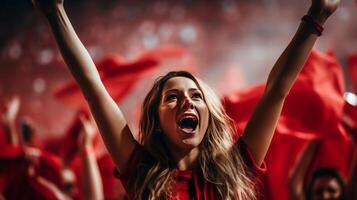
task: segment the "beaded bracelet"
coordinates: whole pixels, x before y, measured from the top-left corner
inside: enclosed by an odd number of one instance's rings
[[[316,21],[313,17],[309,15],[304,15],[306,16],[303,16],[301,20],[308,24],[310,27],[314,28],[314,29],[317,33],[318,36],[321,36],[324,29],[322,26],[323,25],[321,25],[317,22]]]

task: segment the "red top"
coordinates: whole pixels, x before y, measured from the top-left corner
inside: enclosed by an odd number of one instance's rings
[[[177,169],[175,169],[174,176],[175,182],[175,186],[173,187],[176,191],[175,192],[180,200],[210,200],[217,199],[216,191],[213,185],[206,181],[203,176],[202,172],[198,169],[180,171]],[[121,180],[123,184],[124,188],[126,188],[129,177],[133,175],[140,175],[136,172],[140,171],[139,163],[140,164],[148,162],[152,162],[153,158],[141,145],[137,144],[128,163],[128,167],[123,173],[119,173],[117,169],[114,170],[115,177]],[[238,143],[240,152],[243,159],[245,163],[249,169],[252,176],[253,180],[258,178],[258,176],[266,171],[266,166],[264,161],[261,167],[259,167],[254,160],[247,146],[243,140],[239,138]],[[128,194],[129,197],[133,195]]]

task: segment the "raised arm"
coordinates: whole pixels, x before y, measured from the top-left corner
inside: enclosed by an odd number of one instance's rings
[[[301,70],[318,36],[318,31],[319,27],[313,23],[317,23],[322,26],[328,17],[335,11],[339,4],[339,0],[312,0],[312,4],[308,12],[309,17],[302,21],[292,40],[277,61],[270,72],[264,94],[258,103],[243,133],[243,138],[252,152],[253,156],[258,164],[261,164],[269,147],[279,117],[283,106],[284,101],[290,90],[298,74]]]
[[[93,141],[95,137],[96,129],[92,123],[81,115],[80,119],[83,126],[83,130],[81,132],[79,144],[79,148],[81,153],[82,169],[83,193],[85,199],[99,200],[104,199],[103,186],[102,180],[93,147]]]
[[[95,65],[88,52],[83,45],[76,34],[67,16],[63,6],[63,0],[33,0],[34,5],[45,15],[50,25],[58,46],[65,61],[75,79],[79,85],[89,105],[91,110],[107,148],[112,158],[119,169],[123,170],[135,145],[135,141],[124,117],[121,111],[106,90],[101,80]]]
[[[308,143],[304,148],[302,152],[301,152],[296,160],[294,165],[292,169],[290,170],[287,181],[289,194],[289,199],[294,200],[304,200],[305,195],[304,188],[304,180],[307,174],[307,172],[312,161],[318,146],[319,141],[317,140],[312,140],[308,142]]]
[[[16,127],[16,119],[20,106],[20,101],[19,97],[14,97],[10,99],[10,101],[6,103],[5,107],[5,111],[2,117],[2,122],[4,126],[6,135],[6,139],[7,143],[16,146],[18,146],[20,142],[19,138],[19,134]]]

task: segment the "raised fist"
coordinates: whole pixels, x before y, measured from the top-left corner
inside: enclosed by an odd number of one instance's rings
[[[322,20],[326,20],[338,7],[340,3],[340,0],[312,0],[312,4],[310,10],[309,9],[309,14],[314,17],[318,20],[320,19]]]

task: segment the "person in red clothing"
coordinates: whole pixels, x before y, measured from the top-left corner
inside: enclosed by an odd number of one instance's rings
[[[318,143],[322,142],[318,140],[310,140],[296,161],[294,167],[291,169],[289,177],[287,181],[288,182],[290,199],[295,200],[330,200],[328,199],[337,200],[351,200],[356,199],[357,195],[356,189],[357,181],[356,177],[357,175],[357,148],[354,142],[352,160],[347,181],[345,181],[338,170],[330,167],[320,167],[315,170],[310,178],[308,178],[308,170],[315,156],[315,153],[318,148]],[[305,184],[305,179],[309,180]]]
[[[257,166],[261,166],[269,146],[285,99],[313,46],[318,37],[322,32],[324,23],[339,5],[339,0],[313,0],[308,13],[302,18],[302,22],[292,40],[273,67],[268,79],[263,97],[259,102],[244,131],[240,140],[234,141],[232,137],[235,130],[232,122],[227,115],[216,95],[201,81],[190,73],[182,71],[168,73],[156,82],[144,100],[140,126],[140,144],[135,140],[121,111],[105,89],[95,65],[89,54],[77,36],[68,18],[63,6],[63,0],[33,0],[34,5],[41,11],[49,22],[62,55],[70,70],[80,87],[88,103],[107,148],[117,167],[130,199],[257,199],[256,184]]]

